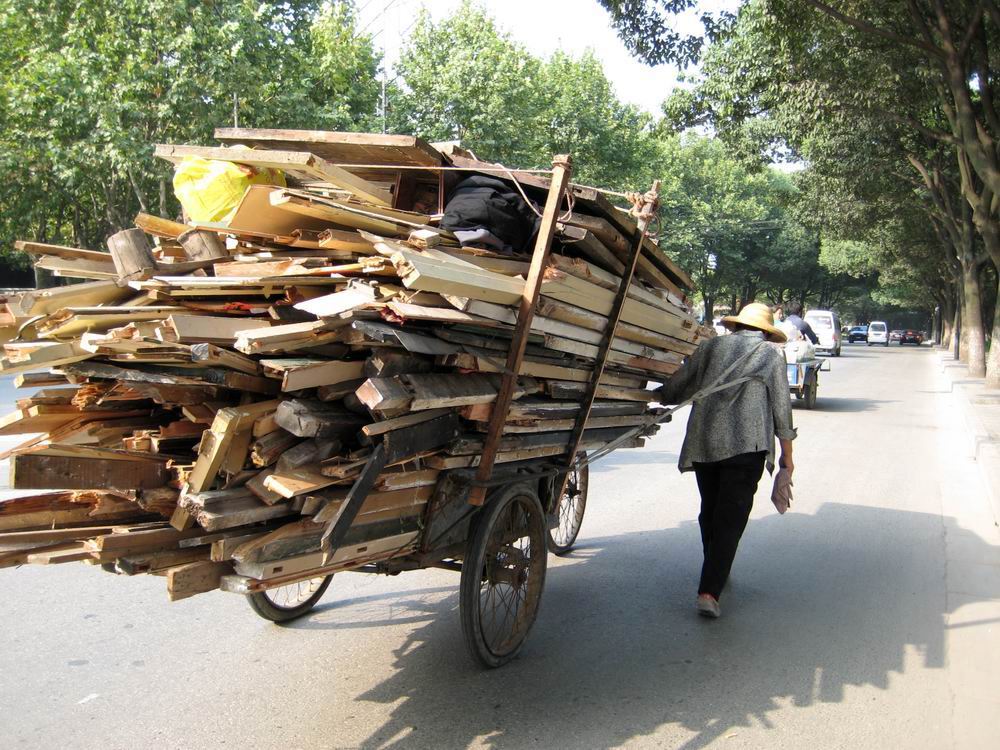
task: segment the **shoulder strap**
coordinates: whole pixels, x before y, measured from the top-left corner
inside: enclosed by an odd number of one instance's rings
[[[741,385],[752,380],[759,380],[760,378],[753,376],[745,376],[736,378],[727,382],[723,382],[740,366],[744,364],[750,357],[766,345],[767,341],[760,341],[730,364],[718,377],[709,384],[701,389],[686,402],[697,402],[714,393]]]

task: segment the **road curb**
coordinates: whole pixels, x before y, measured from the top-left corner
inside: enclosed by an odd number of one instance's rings
[[[937,355],[942,375],[947,380],[968,430],[971,456],[980,470],[995,524],[1000,526],[1000,434],[991,430],[982,410],[991,410],[993,414],[1000,415],[1000,397],[995,403],[977,404],[976,400],[991,396],[992,392],[986,392],[983,378],[969,378],[966,366],[956,360],[947,352],[938,350]]]

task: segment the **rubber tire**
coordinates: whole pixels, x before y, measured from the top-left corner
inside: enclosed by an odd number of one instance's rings
[[[563,556],[571,551],[579,534],[586,511],[587,495],[589,488],[589,465],[584,465],[582,469],[582,473],[584,489],[581,502],[582,508],[579,514],[579,522],[575,530],[567,544],[563,545],[558,545],[553,538],[551,529],[546,528],[547,546],[549,551],[558,556]]]
[[[326,576],[323,582],[316,591],[304,602],[293,608],[283,608],[275,606],[266,596],[265,592],[259,592],[246,594],[249,605],[260,617],[276,623],[287,622],[302,616],[312,610],[329,586],[333,577],[333,573]]]
[[[818,384],[818,381],[815,380],[805,388],[806,393],[804,399],[804,408],[810,410],[814,409],[816,404]]]
[[[515,658],[526,641],[537,615],[543,593],[548,554],[545,549],[541,550],[541,567],[538,602],[521,640],[512,651],[500,656],[492,653],[484,643],[479,613],[479,595],[487,543],[494,524],[503,511],[516,497],[527,496],[535,507],[535,518],[540,527],[543,544],[547,534],[544,510],[536,492],[523,484],[504,487],[489,499],[486,506],[478,515],[474,532],[470,538],[462,566],[460,588],[460,616],[463,635],[470,655],[485,668],[497,668]]]

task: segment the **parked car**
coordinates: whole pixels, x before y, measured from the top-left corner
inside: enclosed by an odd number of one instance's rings
[[[922,332],[907,329],[909,330],[903,331],[900,340],[900,345],[910,343],[918,345],[918,346],[922,344],[924,339]]]
[[[876,344],[881,344],[885,346],[889,346],[889,331],[886,323],[882,321],[872,321],[868,326],[867,344],[870,346]]]
[[[866,342],[868,337],[868,326],[857,326],[852,328],[851,328],[848,334],[848,343],[862,342]]]
[[[818,353],[826,353],[836,357],[840,357],[842,344],[840,320],[835,312],[824,310],[811,310],[805,313],[804,320],[811,326],[820,342],[814,346]]]
[[[904,331],[900,330],[891,330],[889,338],[891,342],[896,341],[900,341]]]

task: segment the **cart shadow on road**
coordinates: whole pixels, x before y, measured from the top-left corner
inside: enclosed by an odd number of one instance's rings
[[[771,515],[751,522],[723,600],[724,617],[717,621],[701,621],[692,610],[700,546],[694,522],[665,530],[586,539],[582,550],[550,566],[539,619],[520,657],[499,670],[483,671],[473,666],[465,651],[457,614],[457,594],[420,601],[420,624],[396,650],[392,675],[353,700],[384,704],[391,713],[360,747],[367,748],[461,748],[478,741],[488,747],[611,748],[657,733],[656,743],[692,749],[739,735],[743,728],[782,725],[779,709],[841,702],[848,688],[867,685],[886,691],[894,675],[917,669],[944,668],[947,604],[941,579],[945,534],[958,535],[971,556],[1000,564],[1000,549],[938,515],[826,503],[814,514]],[[849,726],[839,741],[833,724],[829,744],[848,744]],[[327,733],[329,716],[314,730]]]
[[[844,413],[852,413],[877,410],[888,404],[900,403],[896,400],[885,400],[862,398],[825,397],[822,393],[822,382],[814,411],[819,412]],[[797,400],[793,400],[793,406],[797,409],[803,408]]]

